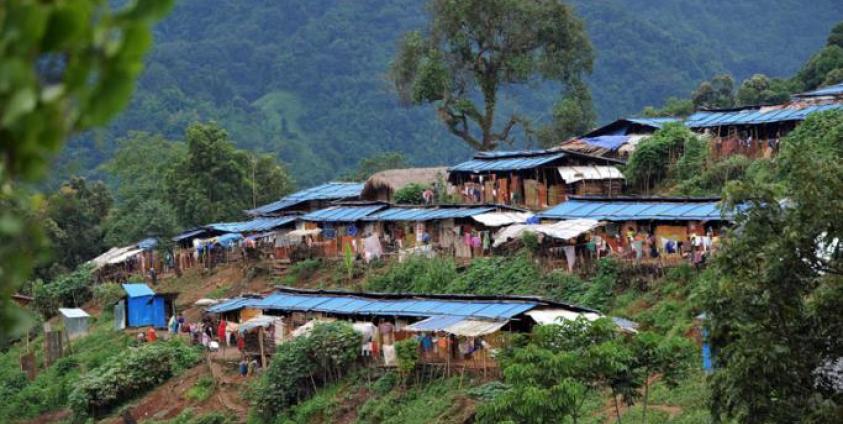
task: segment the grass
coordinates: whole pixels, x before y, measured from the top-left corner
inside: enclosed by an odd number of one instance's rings
[[[185,394],[186,398],[197,403],[200,403],[208,399],[215,392],[215,386],[212,378],[205,376],[197,381]]]
[[[25,421],[44,413],[66,408],[68,397],[80,375],[85,372],[98,366],[113,357],[122,353],[132,340],[121,332],[113,330],[113,319],[107,310],[99,318],[91,317],[90,332],[88,336],[73,341],[70,346],[71,352],[46,369],[43,369],[43,336],[39,336],[31,344],[31,348],[35,353],[40,372],[32,382],[28,381],[19,370],[18,357],[26,348],[19,343],[0,356],[0,422]]]

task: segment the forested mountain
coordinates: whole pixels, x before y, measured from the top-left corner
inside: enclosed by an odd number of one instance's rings
[[[215,1],[182,0],[156,30],[156,43],[130,108],[108,128],[73,140],[60,159],[52,180],[57,183],[70,174],[89,174],[114,153],[115,141],[134,129],[159,133],[170,139],[183,139],[185,127],[198,120],[215,120],[225,127],[239,147],[275,154],[286,163],[299,186],[335,178],[364,158],[383,151],[401,151],[413,165],[451,163],[468,154],[463,144],[445,131],[430,108],[401,108],[384,75],[402,34],[425,26],[424,2],[407,0],[312,1],[268,0]],[[585,21],[598,58],[589,83],[601,122],[640,111],[644,106],[661,104],[667,96],[687,96],[697,83],[718,73],[732,73],[737,81],[757,72],[775,76],[790,76],[822,45],[830,28],[843,17],[843,3],[836,0],[819,0],[808,3],[796,0],[759,1],[623,0],[573,0],[573,5]],[[551,86],[510,92],[503,101],[505,110],[515,110],[537,121],[547,120],[560,92]]]

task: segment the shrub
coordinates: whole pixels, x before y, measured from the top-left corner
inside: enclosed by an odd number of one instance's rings
[[[455,262],[450,258],[437,258],[411,257],[405,262],[391,265],[384,274],[371,277],[367,283],[367,290],[387,292],[404,292],[429,293],[450,291],[449,286],[458,276]]]
[[[394,202],[400,204],[422,204],[424,201],[422,194],[426,189],[424,185],[416,183],[411,183],[396,191],[394,195]]]
[[[254,410],[254,416],[264,422],[271,422],[272,418],[285,412],[294,404],[313,395],[317,383],[323,384],[341,378],[343,370],[350,369],[359,352],[361,337],[349,324],[343,322],[317,323],[309,336],[302,336],[279,346],[268,369],[249,394]]]
[[[120,284],[114,283],[104,283],[94,287],[93,292],[94,301],[104,309],[108,308],[116,303],[123,298],[125,294]]]
[[[385,395],[391,391],[395,387],[398,382],[398,378],[397,374],[391,371],[388,371],[381,377],[372,384],[372,389],[377,395],[381,396]]]
[[[395,343],[396,354],[398,361],[398,368],[401,373],[405,375],[405,376],[414,371],[419,361],[418,343],[415,338],[410,338],[408,339],[402,340]]]
[[[80,306],[92,298],[93,293],[91,289],[93,280],[92,275],[92,271],[90,266],[81,266],[73,272],[61,275],[49,283],[38,281],[33,284],[34,308],[45,317],[49,317],[54,315],[59,307],[76,307]]]
[[[159,384],[185,368],[196,363],[200,358],[200,354],[195,350],[178,341],[167,343],[151,343],[130,351],[123,355],[116,356],[81,377],[69,397],[69,405],[77,419],[82,419],[91,415],[96,416],[109,410],[121,402],[147,390]]]

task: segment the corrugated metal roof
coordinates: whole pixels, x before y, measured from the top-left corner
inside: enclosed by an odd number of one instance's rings
[[[449,168],[449,172],[470,172],[475,173],[497,171],[510,171],[535,168],[566,156],[566,152],[534,151],[525,151],[523,152],[484,152],[476,154],[473,159],[459,164]]]
[[[157,245],[158,243],[156,239],[154,238],[146,238],[137,243],[137,247],[144,250],[150,250],[154,249]]]
[[[460,316],[444,315],[436,315],[408,326],[406,330],[418,332],[429,332],[442,331],[461,336],[472,337],[493,333],[501,329],[508,322],[505,320],[494,320],[490,321],[482,320],[476,320]]]
[[[196,236],[199,236],[208,231],[207,229],[201,228],[199,229],[187,230],[173,237],[172,240],[176,242]]]
[[[328,222],[353,222],[358,221],[369,215],[386,207],[385,205],[380,204],[378,205],[356,206],[338,206],[330,207],[312,212],[302,216],[302,219],[307,221]]]
[[[633,117],[624,119],[628,121],[641,125],[650,126],[656,128],[661,128],[665,124],[673,122],[678,122],[682,120],[680,118],[672,117],[657,117],[653,118],[641,117]]]
[[[67,318],[86,318],[90,316],[87,312],[79,308],[58,308],[60,314]]]
[[[266,231],[292,223],[298,218],[295,216],[283,216],[279,217],[259,217],[249,221],[210,224],[205,227],[219,231],[237,233]]]
[[[248,213],[252,215],[258,215],[272,213],[282,210],[306,201],[317,200],[334,200],[355,198],[359,197],[364,187],[364,183],[330,182],[317,186],[313,187],[288,195],[277,201],[246,211]]]
[[[276,292],[262,299],[251,299],[238,303],[234,300],[216,305],[208,309],[209,312],[218,313],[246,307],[253,307],[259,309],[293,311],[308,311],[343,314],[414,316],[451,315],[492,319],[507,319],[531,309],[539,304],[531,302],[437,300],[423,299],[369,299],[351,296],[331,295],[311,295]]]
[[[130,298],[137,297],[155,295],[155,293],[148,285],[141,283],[128,283],[126,284],[121,284],[124,290]]]
[[[577,199],[564,202],[552,208],[537,214],[540,218],[555,219],[575,219],[582,218],[611,221],[642,220],[732,220],[734,214],[721,215],[720,204],[715,201],[670,201],[644,200],[640,201],[632,200],[611,201],[607,200],[581,200]]]
[[[558,168],[560,175],[567,184],[571,184],[578,181],[585,180],[621,179],[625,178],[619,169],[613,166],[563,166]]]
[[[830,96],[843,95],[843,82],[838,84],[832,85],[814,90],[798,94],[794,97],[813,97]]]
[[[258,302],[263,299],[258,298],[242,297],[236,298],[221,302],[211,306],[207,310],[208,312],[213,313],[223,313],[240,309],[246,307],[250,305]]]
[[[443,207],[432,208],[414,207],[391,207],[368,216],[363,220],[370,221],[423,221],[444,219],[463,218],[474,216],[495,210],[494,206],[482,206],[478,207]]]
[[[800,121],[806,119],[808,115],[813,113],[831,110],[843,110],[843,104],[829,104],[827,105],[818,105],[799,108],[761,109],[753,109],[734,111],[717,112],[715,111],[702,111],[694,113],[686,119],[685,125],[691,128],[699,128],[734,125],[750,125],[779,122],[792,121]]]

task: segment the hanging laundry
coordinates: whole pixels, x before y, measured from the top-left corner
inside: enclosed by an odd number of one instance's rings
[[[563,250],[565,254],[568,270],[568,272],[573,273],[574,266],[576,259],[576,253],[575,246],[563,246]]]

